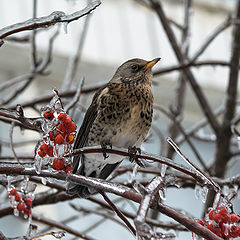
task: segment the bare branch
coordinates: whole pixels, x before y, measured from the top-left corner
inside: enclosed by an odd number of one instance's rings
[[[18,23],[4,28],[0,30],[0,39],[2,39],[12,34],[28,30],[32,30],[40,28],[47,28],[56,24],[57,23],[66,23],[66,24],[79,19],[80,18],[88,14],[101,4],[100,0],[96,0],[88,5],[87,7],[82,10],[75,12],[71,14],[67,15],[63,12],[59,11],[56,11],[47,16],[43,17],[30,19],[24,22]]]
[[[33,221],[34,220],[51,226],[65,231],[76,236],[81,238],[82,239],[88,240],[92,240],[94,239],[90,237],[85,235],[78,231],[77,231],[70,227],[65,224],[60,223],[57,221],[47,218],[43,216],[35,215],[37,214],[32,214]]]

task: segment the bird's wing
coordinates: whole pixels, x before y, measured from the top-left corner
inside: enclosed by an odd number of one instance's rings
[[[74,145],[74,149],[81,148],[85,146],[87,142],[89,132],[92,125],[94,121],[97,116],[97,112],[98,110],[97,105],[98,107],[97,102],[98,98],[102,91],[105,89],[106,85],[105,85],[97,91],[94,96],[92,102],[87,111],[84,117],[83,123],[82,124],[77,135],[77,137]],[[79,162],[82,156],[78,155],[74,157],[73,162],[73,173],[76,173],[79,166]]]

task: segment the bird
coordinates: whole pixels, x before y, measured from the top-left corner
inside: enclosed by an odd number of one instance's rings
[[[148,133],[152,123],[153,105],[154,100],[151,86],[152,80],[152,67],[161,59],[158,58],[148,61],[138,58],[134,58],[125,62],[118,68],[110,81],[99,89],[95,94],[89,107],[86,112],[81,126],[78,132],[74,145],[74,149],[90,146],[97,146],[101,145],[103,147],[110,146],[127,149],[140,148]],[[73,157],[72,172],[74,174],[103,179],[106,179],[123,160],[122,156],[112,154],[107,157],[102,153],[93,153],[89,154],[77,155]],[[93,188],[69,182],[67,183],[67,193],[73,195],[77,194],[81,198],[88,198],[94,192]]]

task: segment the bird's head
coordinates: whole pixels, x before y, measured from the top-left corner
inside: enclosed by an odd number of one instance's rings
[[[151,78],[152,74],[152,68],[160,59],[161,58],[156,58],[150,61],[142,60],[144,59],[135,58],[130,60],[129,60],[122,64],[117,70],[113,78],[114,79],[118,79],[120,78],[126,80],[133,80],[139,77],[144,76],[148,78]]]

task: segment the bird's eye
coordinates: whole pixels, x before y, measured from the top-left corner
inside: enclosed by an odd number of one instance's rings
[[[131,68],[133,71],[133,72],[137,72],[139,69],[139,65],[135,64],[136,65],[132,65]]]

